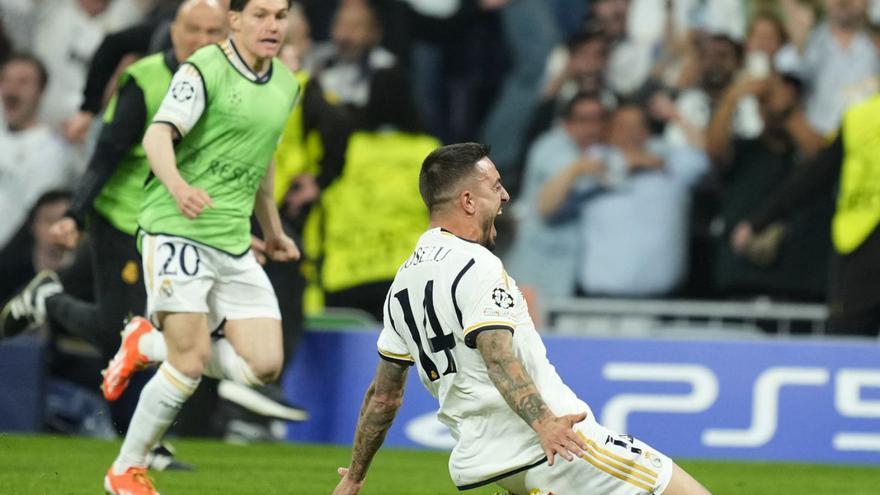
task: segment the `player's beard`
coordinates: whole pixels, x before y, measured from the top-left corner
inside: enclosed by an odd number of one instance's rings
[[[494,224],[495,216],[490,216],[492,217],[487,218],[483,225],[483,238],[480,243],[482,245],[490,251],[494,251],[495,247],[496,247],[495,240],[492,234],[494,228]]]

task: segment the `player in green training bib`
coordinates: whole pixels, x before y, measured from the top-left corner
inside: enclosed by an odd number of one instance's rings
[[[287,29],[288,0],[231,0],[228,18],[232,36],[222,43],[201,48],[180,66],[142,142],[152,171],[145,185],[145,195],[138,219],[140,248],[143,258],[149,316],[164,330],[168,357],[144,389],[119,455],[103,481],[108,493],[157,494],[146,474],[146,455],[150,446],[166,431],[205,373],[256,386],[276,380],[283,360],[279,305],[268,279],[250,249],[250,216],[255,213],[265,237],[265,253],[277,262],[299,258],[298,246],[283,233],[273,197],[275,171],[270,159],[300,90],[294,75],[276,57]],[[223,324],[226,338],[213,345],[209,333]]]

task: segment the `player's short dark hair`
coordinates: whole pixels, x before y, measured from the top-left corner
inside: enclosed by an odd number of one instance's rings
[[[423,199],[431,213],[435,210],[437,206],[449,199],[457,184],[463,179],[474,173],[476,163],[490,154],[490,146],[480,143],[469,142],[448,145],[438,148],[429,154],[423,162],[419,178],[419,189]]]
[[[239,12],[243,11],[247,5],[251,0],[230,0],[230,6],[229,10]],[[287,0],[288,8],[291,8],[293,0]]]
[[[3,61],[1,69],[13,62],[22,62],[31,64],[36,68],[38,75],[38,82],[41,91],[45,90],[48,83],[48,78],[49,78],[47,70],[44,64],[36,56],[29,53],[17,52],[12,54],[4,61]]]

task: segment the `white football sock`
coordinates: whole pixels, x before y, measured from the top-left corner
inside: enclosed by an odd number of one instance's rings
[[[146,467],[146,454],[164,434],[176,417],[182,406],[195,390],[201,380],[187,377],[165,361],[143,389],[118,457],[113,464],[113,472],[120,475],[132,466]]]
[[[250,387],[261,386],[265,384],[258,379],[247,363],[241,356],[237,354],[231,343],[226,338],[221,338],[212,343],[212,351],[208,361],[205,366],[204,375],[218,379],[227,379]]]
[[[138,342],[138,351],[145,356],[152,362],[161,362],[167,360],[167,349],[164,334],[157,330],[153,330],[142,335]]]

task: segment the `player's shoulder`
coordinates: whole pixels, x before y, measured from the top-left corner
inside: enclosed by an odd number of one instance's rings
[[[444,244],[451,249],[451,262],[463,267],[460,273],[462,277],[466,276],[469,280],[499,277],[504,271],[503,262],[491,251],[477,242],[461,238],[450,232],[439,229],[435,235],[444,240]]]

